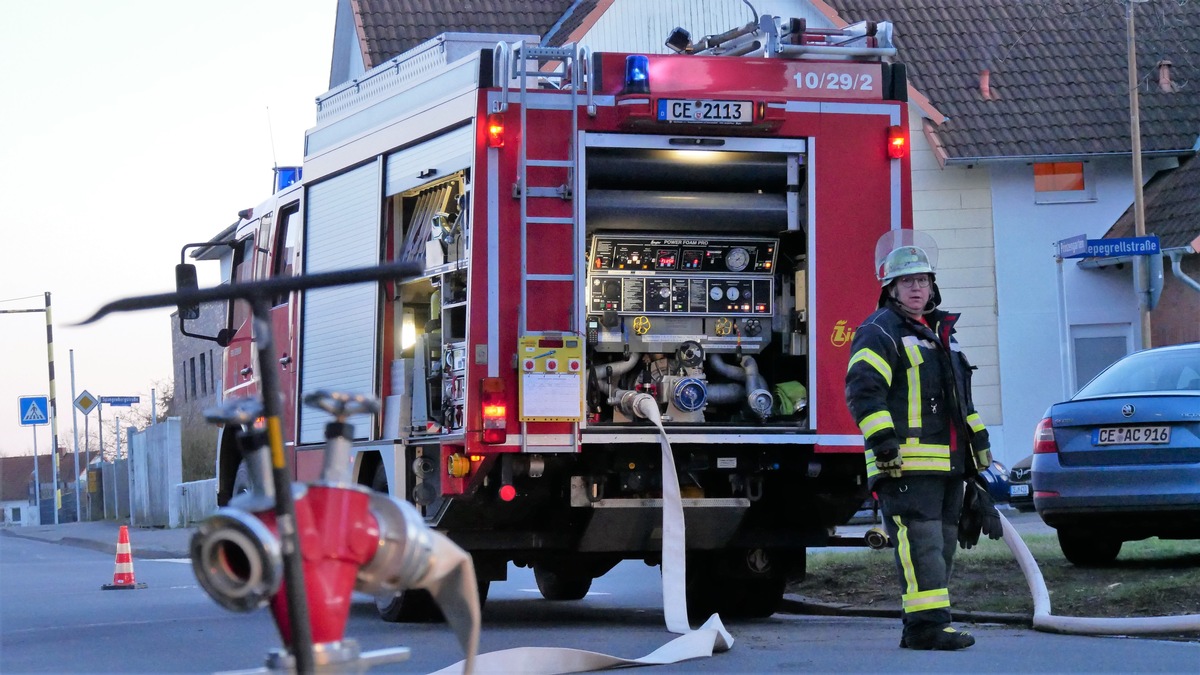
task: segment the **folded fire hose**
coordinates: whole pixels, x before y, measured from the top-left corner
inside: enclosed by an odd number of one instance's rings
[[[663,665],[711,655],[731,649],[734,640],[715,613],[699,628],[693,631],[687,619],[686,588],[686,532],[679,484],[672,452],[655,403],[648,395],[636,408],[639,415],[654,423],[659,430],[662,452],[663,516],[662,570],[663,602],[667,630],[681,635],[648,655],[637,659],[626,659],[589,651],[564,648],[522,647],[480,654],[475,658],[474,671],[467,671],[465,660],[438,671],[433,675],[446,675],[465,672],[534,675],[584,672],[640,665]]]

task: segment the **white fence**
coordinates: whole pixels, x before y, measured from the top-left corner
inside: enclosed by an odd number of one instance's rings
[[[185,527],[200,521],[216,511],[216,478],[182,483],[181,423],[179,418],[173,417],[140,431],[128,430],[128,458],[102,465],[103,517],[109,519],[129,518],[131,524],[142,527]],[[95,515],[99,518],[99,504]]]

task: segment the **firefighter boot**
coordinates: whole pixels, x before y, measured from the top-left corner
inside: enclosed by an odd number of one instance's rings
[[[972,646],[975,642],[974,638],[969,632],[959,631],[948,625],[930,627],[923,630],[915,630],[903,636],[900,643],[900,647],[916,650],[929,650],[950,651],[962,649]]]

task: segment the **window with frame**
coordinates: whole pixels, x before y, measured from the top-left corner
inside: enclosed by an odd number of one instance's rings
[[[298,239],[301,225],[299,215],[299,203],[294,203],[286,206],[280,212],[274,236],[274,241],[271,277],[288,277],[293,276],[298,249]],[[273,306],[285,305],[289,300],[290,293],[280,293],[273,300]]]
[[[1035,202],[1041,204],[1095,201],[1094,188],[1091,183],[1089,165],[1084,162],[1045,162],[1032,164]]]

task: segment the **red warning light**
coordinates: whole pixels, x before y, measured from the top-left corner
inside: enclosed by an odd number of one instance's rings
[[[492,113],[488,115],[487,122],[488,148],[499,148],[504,146],[504,117],[502,113]]]
[[[499,495],[502,500],[506,502],[510,502],[514,500],[516,496],[516,489],[511,485],[503,485],[499,490]]]
[[[902,126],[891,126],[888,130],[888,156],[893,159],[899,159],[906,156],[908,148],[908,140]]]

